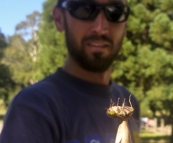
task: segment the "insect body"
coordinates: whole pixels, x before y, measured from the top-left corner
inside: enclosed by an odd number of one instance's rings
[[[119,103],[119,99],[121,98],[118,98],[118,99],[117,106],[114,106],[114,104],[112,100],[111,101],[109,109],[107,109],[107,112],[106,112],[108,116],[114,118],[127,119],[133,114],[134,108],[133,109],[132,104],[130,100],[131,96],[130,94],[129,100],[130,106],[125,106],[125,98],[123,103],[122,106],[120,106],[118,105]]]

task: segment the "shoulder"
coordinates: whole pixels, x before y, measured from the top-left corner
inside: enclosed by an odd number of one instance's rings
[[[49,79],[51,78],[47,78],[35,84],[30,86],[23,89],[15,96],[10,105],[11,108],[17,107],[18,108],[23,108],[31,110],[31,109],[39,112],[45,110],[49,110],[50,108],[54,108],[55,104],[57,106],[59,94],[57,88],[55,88],[59,85],[54,85],[56,84]]]
[[[14,98],[9,107],[4,119],[4,126],[2,131],[2,135],[6,141],[7,140],[9,139],[7,137],[6,139],[7,133],[10,138],[9,140],[19,140],[19,139],[25,142],[32,142],[34,138],[37,141],[41,143],[41,139],[46,139],[42,142],[46,142],[49,140],[51,143],[52,138],[51,134],[52,130],[57,131],[56,127],[57,127],[55,120],[55,115],[57,120],[57,125],[60,121],[59,116],[60,108],[55,108],[59,106],[57,102],[55,100],[55,96],[52,96],[55,91],[54,83],[50,80],[46,79],[24,89],[17,94]],[[38,136],[42,137],[38,139]],[[42,130],[45,129],[47,130]]]
[[[43,80],[37,83],[27,87],[23,89],[16,95],[15,99],[18,100],[25,99],[29,101],[32,99],[41,98],[45,98],[49,97],[49,93],[50,95],[54,90],[54,84],[48,80]]]

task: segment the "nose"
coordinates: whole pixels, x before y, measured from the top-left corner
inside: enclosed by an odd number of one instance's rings
[[[108,25],[109,23],[105,16],[103,11],[99,12],[99,13],[96,18],[93,22],[92,27],[92,32],[93,34],[104,35],[108,33]]]

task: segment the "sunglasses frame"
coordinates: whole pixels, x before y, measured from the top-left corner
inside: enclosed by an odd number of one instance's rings
[[[103,10],[106,18],[109,21],[115,23],[120,23],[126,21],[128,19],[130,12],[130,8],[122,3],[118,2],[114,2],[106,4],[99,4],[95,2],[90,2],[79,0],[68,0],[63,2],[62,1],[61,6],[57,5],[57,7],[59,7],[63,8],[69,11],[70,15],[75,18],[82,20],[88,20],[90,21],[95,19],[100,11]],[[95,14],[93,17],[91,14],[89,18],[89,16],[86,18],[80,18],[73,13],[73,11],[71,11],[70,7],[70,3],[73,2],[83,2],[87,4],[92,4],[96,7]],[[127,10],[121,13],[124,14],[125,19],[124,17],[124,19],[119,21],[117,20],[113,21],[115,20],[110,20],[108,14],[106,12],[106,7],[111,5],[113,4],[117,4],[117,7],[122,7]]]

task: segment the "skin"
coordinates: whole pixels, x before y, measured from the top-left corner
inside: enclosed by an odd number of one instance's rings
[[[84,48],[85,52],[88,57],[88,58],[92,59],[94,58],[93,53],[96,52],[100,52],[103,59],[104,58],[108,56],[110,56],[113,52],[117,54],[121,46],[120,45],[124,36],[126,32],[126,22],[120,23],[112,23],[108,21],[107,20],[102,11],[100,12],[94,21],[85,21],[74,18],[69,14],[67,10],[63,10],[60,8],[55,7],[53,13],[54,20],[58,31],[61,32],[65,31],[66,32],[67,27],[76,43],[79,47],[75,47],[78,48],[82,45],[81,44],[82,38],[94,35],[101,36],[106,36],[113,41],[114,48],[111,48],[111,43],[108,42],[104,40],[89,40],[84,43]],[[95,72],[87,70],[83,68],[76,62],[72,56],[68,53],[65,65],[64,65],[63,69],[67,72],[77,77],[90,82],[106,85],[108,85],[110,81],[111,67],[110,65],[105,71],[101,72]],[[97,0],[95,1],[101,4],[105,4],[111,2],[111,0]],[[100,45],[104,45],[104,48],[100,46],[93,46],[93,42]],[[125,3],[125,1],[123,0],[122,1]]]
[[[116,139],[115,143],[134,143],[132,141],[130,132],[127,119],[123,119],[121,122],[121,124],[120,124],[117,132]]]

